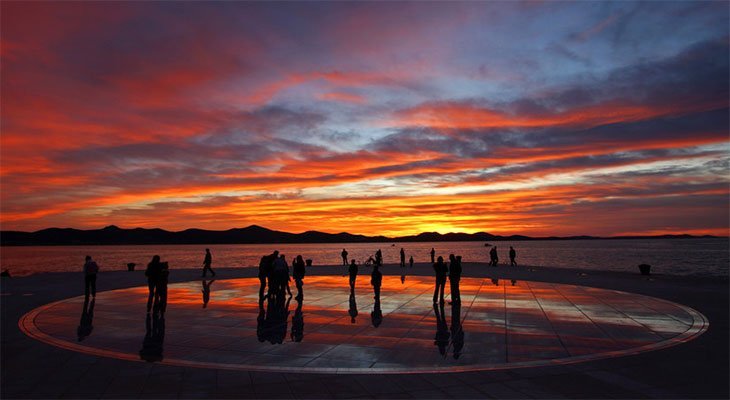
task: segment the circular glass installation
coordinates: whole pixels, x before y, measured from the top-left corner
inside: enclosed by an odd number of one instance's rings
[[[434,278],[384,276],[380,296],[375,296],[368,276],[359,276],[353,293],[345,276],[307,276],[301,299],[292,281],[292,294],[260,300],[258,278],[195,281],[169,285],[166,312],[146,313],[147,286],[101,292],[88,302],[81,296],[47,304],[28,313],[18,322],[22,330],[35,339],[74,351],[115,358],[185,366],[232,369],[330,373],[417,373],[501,369],[578,362],[655,350],[690,340],[705,331],[709,325],[703,315],[685,306],[650,297],[610,290],[560,284],[475,278],[460,279],[461,302],[451,302],[447,281],[445,303],[433,304]]]

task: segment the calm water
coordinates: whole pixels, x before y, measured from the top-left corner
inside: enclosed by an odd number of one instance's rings
[[[210,248],[213,255],[213,266],[240,267],[257,266],[260,257],[277,249],[289,259],[299,254],[314,260],[314,265],[341,264],[340,252],[344,246],[349,251],[349,257],[362,262],[380,248],[383,252],[385,263],[398,263],[401,244],[379,243],[341,244],[231,245],[148,245],[126,246],[54,246],[0,247],[0,265],[3,270],[9,269],[12,275],[27,275],[42,272],[80,271],[85,255],[91,255],[104,270],[126,270],[126,263],[135,262],[142,269],[154,254],[159,254],[163,261],[169,261],[171,268],[201,267],[206,247]],[[653,266],[652,272],[679,275],[727,276],[730,251],[728,239],[649,239],[645,240],[595,240],[492,242],[497,246],[501,265],[509,262],[508,251],[510,245],[515,246],[518,264],[542,266],[636,272],[638,263],[647,263]],[[487,262],[489,248],[482,242],[471,242],[403,243],[407,258],[412,254],[416,263],[430,261],[429,250],[434,247],[439,255],[446,257],[450,253],[460,254],[465,262]]]

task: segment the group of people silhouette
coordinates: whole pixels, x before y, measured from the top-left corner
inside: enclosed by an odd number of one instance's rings
[[[304,335],[304,316],[303,312],[304,280],[307,265],[311,265],[311,259],[306,262],[300,254],[293,259],[291,273],[285,256],[277,251],[261,257],[258,273],[260,283],[259,294],[259,315],[257,319],[257,335],[260,342],[281,343],[286,339],[292,292],[289,285],[293,277],[297,291],[297,306],[291,321],[291,341],[301,342]],[[463,344],[464,333],[462,327],[460,314],[461,310],[460,283],[462,271],[462,257],[450,253],[448,263],[440,256],[436,258],[436,252],[433,247],[430,252],[435,277],[433,305],[437,328],[434,343],[445,357],[451,347],[454,358],[459,358]],[[142,348],[139,352],[141,358],[148,361],[161,361],[165,330],[165,317],[169,276],[169,264],[160,260],[160,255],[155,255],[147,265],[145,272],[148,286],[148,294],[146,307],[145,332]],[[77,334],[79,342],[89,336],[93,329],[93,315],[96,298],[96,277],[100,267],[90,256],[86,256],[83,269],[85,280],[85,299]],[[374,300],[371,315],[371,322],[374,327],[380,326],[383,320],[380,297],[383,278],[381,270],[383,263],[383,252],[379,249],[362,264],[372,266],[370,277]],[[343,248],[341,255],[348,274],[350,291],[348,313],[353,324],[358,316],[357,300],[355,294],[359,265],[355,259],[347,260],[349,253]],[[449,330],[444,310],[446,279],[450,282],[451,326]],[[210,298],[212,285],[216,280],[202,279],[203,308],[207,308]],[[204,278],[209,271],[214,278],[215,274],[212,268],[212,257],[210,249],[206,249],[202,274]],[[497,250],[494,246],[490,252],[490,265],[498,265]],[[406,250],[400,249],[400,268],[406,268]],[[512,266],[516,265],[516,251],[510,246],[509,254]],[[411,255],[408,263],[413,267],[414,259]],[[401,283],[405,282],[405,273],[401,273]],[[494,278],[491,283],[498,285],[498,281]]]
[[[490,256],[490,261],[487,265],[494,266],[498,266],[499,260],[497,250],[497,246],[493,246],[489,252]],[[510,266],[517,266],[516,259],[516,250],[510,245],[509,255],[510,259]]]

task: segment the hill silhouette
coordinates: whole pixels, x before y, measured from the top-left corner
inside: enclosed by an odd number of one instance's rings
[[[370,242],[438,242],[461,241],[504,241],[549,240],[604,239],[680,238],[712,238],[716,236],[667,235],[655,236],[622,236],[605,238],[588,236],[552,237],[531,237],[520,235],[502,236],[481,232],[471,234],[465,233],[448,233],[426,232],[415,235],[395,237],[357,235],[344,232],[334,234],[316,231],[308,231],[298,234],[268,229],[257,225],[220,231],[193,228],[175,232],[156,228],[149,229],[143,228],[124,229],[111,225],[101,229],[91,230],[82,230],[70,228],[49,228],[34,232],[6,231],[0,232],[0,245],[5,246],[40,245],[130,245],[153,244],[255,244],[278,243],[347,243]]]

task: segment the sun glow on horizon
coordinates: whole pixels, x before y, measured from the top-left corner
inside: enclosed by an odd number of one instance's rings
[[[0,229],[30,231],[56,226],[90,229],[110,225],[178,230],[196,228],[221,230],[255,224],[278,230],[399,236],[431,231],[542,236],[690,233],[726,236],[730,225],[730,117],[727,39],[730,35],[726,3],[701,2],[688,14],[681,3],[607,3],[599,9],[589,3],[541,3],[524,7],[519,3],[229,3],[0,3],[0,62],[4,73],[0,77]]]

